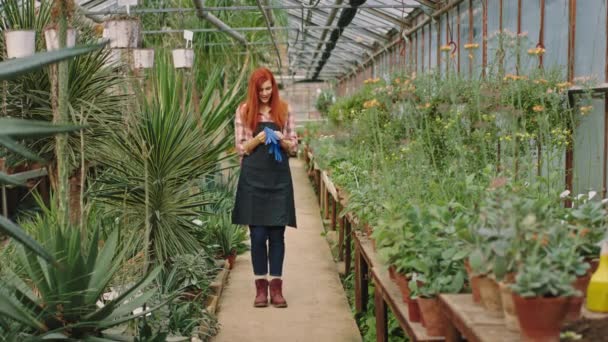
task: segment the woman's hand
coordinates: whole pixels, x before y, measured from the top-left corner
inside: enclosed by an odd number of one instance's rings
[[[282,132],[278,131],[274,131],[275,135],[276,135],[278,140],[281,141],[284,139],[284,136]]]
[[[258,143],[263,144],[265,144],[266,138],[266,133],[263,131],[262,131],[256,135],[255,139],[256,139]]]

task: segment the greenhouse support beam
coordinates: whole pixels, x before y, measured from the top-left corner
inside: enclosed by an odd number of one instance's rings
[[[326,27],[330,27],[334,20],[337,14],[338,10],[339,9],[332,9],[332,10],[329,15],[326,22]],[[319,43],[316,48],[313,57],[310,62],[310,63],[307,68],[311,68],[321,49],[323,47],[323,43]],[[324,29],[321,36],[321,40],[325,40],[329,31],[329,29]],[[341,5],[343,0],[336,0],[336,5]]]
[[[215,26],[219,29],[225,32],[232,37],[243,44],[245,46],[249,45],[247,39],[242,35],[233,29],[218,18],[211,14],[206,12],[206,10],[204,7],[203,0],[193,0],[195,6],[197,10],[197,16],[200,18],[205,19]]]
[[[183,29],[171,29],[167,30],[151,30],[143,31],[144,34],[155,34],[178,33],[182,33]],[[231,29],[235,31],[242,31],[246,32],[251,31],[264,31],[269,29],[264,27],[236,27]],[[299,27],[279,26],[277,27],[271,27],[271,31],[281,31],[285,30],[290,31],[295,31],[299,30]],[[339,28],[336,26],[307,26],[307,29],[312,30],[321,30],[334,29]],[[190,31],[197,32],[202,32],[209,33],[216,32],[220,32],[223,30],[217,29],[210,28],[212,29],[190,29]],[[376,25],[374,26],[367,26],[364,28],[389,29],[396,27],[392,25]],[[351,28],[355,29],[362,28],[361,26],[352,26]]]
[[[197,9],[187,8],[135,8],[130,10],[131,14],[169,13],[184,13],[198,11]],[[420,5],[412,5],[397,3],[399,4],[370,4],[356,7],[360,9],[413,9],[420,8]],[[213,7],[205,7],[205,12],[232,11],[257,11],[260,9],[256,6],[215,6]],[[86,11],[86,15],[105,15],[126,14],[125,10],[104,10],[100,11]],[[273,5],[269,6],[263,6],[263,9],[278,9],[283,10],[306,9],[306,7],[299,5]],[[348,4],[342,5],[328,5],[320,4],[315,8],[324,9],[341,9],[354,8]]]
[[[269,18],[267,13],[263,7],[261,0],[256,0],[257,3],[260,10],[263,15],[270,37],[276,53],[278,66],[280,71],[279,74],[282,74],[283,67],[281,58],[281,54],[277,44],[277,42],[274,35],[272,30],[271,29],[271,22]]]
[[[433,13],[415,26],[408,30],[403,33],[404,36],[409,36],[426,25],[431,22],[432,18],[436,18],[445,13],[460,3],[465,0],[453,0],[447,4]],[[386,45],[363,62],[361,66],[365,66],[379,55],[388,49],[401,42],[402,38],[400,37],[390,43]],[[346,78],[354,74],[358,70],[354,70],[342,77]]]

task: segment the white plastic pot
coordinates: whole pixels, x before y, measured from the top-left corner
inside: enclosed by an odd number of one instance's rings
[[[47,51],[59,50],[59,34],[57,29],[48,29],[44,31]],[[66,46],[71,47],[75,46],[76,40],[76,30],[72,29],[67,29],[67,37]]]
[[[32,30],[15,30],[11,31],[5,31],[5,40],[8,58],[18,58],[30,56],[35,53],[35,44],[36,32]]]
[[[110,52],[109,56],[106,62],[106,65],[117,65],[121,63],[122,59],[122,51],[118,49],[111,49]]]
[[[140,42],[141,26],[139,20],[132,20],[126,19],[124,20],[110,20],[105,23],[106,27],[103,33],[103,38],[110,39],[110,48],[137,48]]]
[[[133,52],[133,69],[143,69],[152,68],[154,65],[155,49],[134,49]]]
[[[174,67],[177,68],[192,68],[194,61],[194,49],[175,49],[172,51]]]

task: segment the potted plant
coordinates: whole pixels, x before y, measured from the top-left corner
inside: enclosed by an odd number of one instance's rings
[[[539,258],[529,258],[518,272],[515,283],[510,286],[513,291],[513,300],[522,334],[529,341],[559,341],[560,329],[568,311],[569,302],[573,295],[578,295],[572,284],[575,276],[559,267],[560,261],[551,259],[546,256]]]
[[[154,65],[155,50],[150,48],[151,49],[133,49],[133,68],[138,69],[143,69],[152,68]]]
[[[237,254],[245,248],[243,243],[247,238],[245,230],[236,225],[232,224],[229,215],[217,213],[217,215],[209,219],[208,224],[210,225],[211,233],[216,252],[218,258],[224,259],[228,262],[230,270],[233,268]]]
[[[46,27],[44,31],[46,46],[47,50],[50,51],[58,50],[60,47],[59,30],[57,22],[60,15],[67,14],[67,18],[68,24],[71,20],[75,5],[73,0],[64,1],[65,8],[63,10],[60,1],[54,1],[51,13],[52,24]],[[68,27],[67,32],[66,47],[71,47],[75,46],[76,40],[76,31],[73,27]]]
[[[5,43],[7,51],[7,56],[9,59],[14,58],[20,58],[30,56],[35,53],[36,37],[36,33],[34,30],[20,29],[19,25],[14,25],[12,29],[4,32]]]
[[[48,51],[58,50],[60,45],[59,40],[59,32],[56,26],[51,26],[46,28],[44,32],[45,36],[46,47]],[[66,47],[71,47],[75,46],[76,42],[76,37],[77,33],[74,28],[68,28],[67,33]]]
[[[112,48],[137,48],[141,40],[141,21],[136,17],[125,15],[119,15],[111,18],[105,22],[105,27],[103,31],[103,38],[111,40],[109,46]]]
[[[184,68],[193,68],[195,54],[193,49],[173,49],[172,52],[173,61],[175,69]]]

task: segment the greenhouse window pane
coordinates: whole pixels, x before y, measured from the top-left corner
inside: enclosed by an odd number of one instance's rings
[[[606,45],[606,0],[595,0],[597,1],[578,2],[576,20],[576,42],[575,65],[575,77],[592,77],[602,83],[605,79]]]
[[[545,44],[546,52],[544,58],[544,64],[545,68],[549,68],[558,67],[566,71],[568,58],[568,0],[546,0],[545,7]]]
[[[483,24],[483,6],[481,0],[473,0],[473,21],[474,25],[473,32],[473,42],[479,44],[479,48],[472,51],[474,56],[474,76],[476,77],[480,75],[481,67],[483,64],[482,58]]]
[[[522,62],[522,74],[533,69],[538,68],[539,60],[537,56],[529,56],[527,52],[530,48],[535,48],[539,42],[540,26],[540,16],[541,14],[539,1],[533,1],[525,5],[525,10],[522,11],[522,33],[528,38],[523,40],[521,64]]]
[[[605,114],[605,101],[603,97],[594,99],[590,102],[594,109],[585,116],[578,115],[579,123],[574,132],[574,173],[573,188],[576,194],[593,190],[601,192],[603,185],[603,157]]]
[[[469,41],[469,7],[467,3],[459,5],[460,17],[460,46],[459,50],[461,55],[460,60],[460,69],[462,74],[468,74],[469,59],[468,56],[469,55],[468,51],[463,48]]]
[[[488,69],[493,70],[497,70],[497,66],[495,66],[496,60],[496,55],[498,48],[498,41],[497,36],[500,32],[500,4],[501,0],[487,0],[488,16],[488,46],[487,50],[488,60]]]
[[[508,38],[509,43],[513,43],[515,38],[517,35],[518,11],[518,6],[517,1],[503,1],[503,29]],[[516,50],[514,44],[507,44],[505,51],[505,72],[513,74],[516,72]]]
[[[438,43],[437,35],[438,33],[438,26],[436,22],[435,22],[431,24],[430,23],[431,28],[430,33],[431,31],[431,39],[429,52],[430,54],[430,61],[429,70],[433,70],[436,69],[437,65],[437,53],[438,47],[437,49]]]

